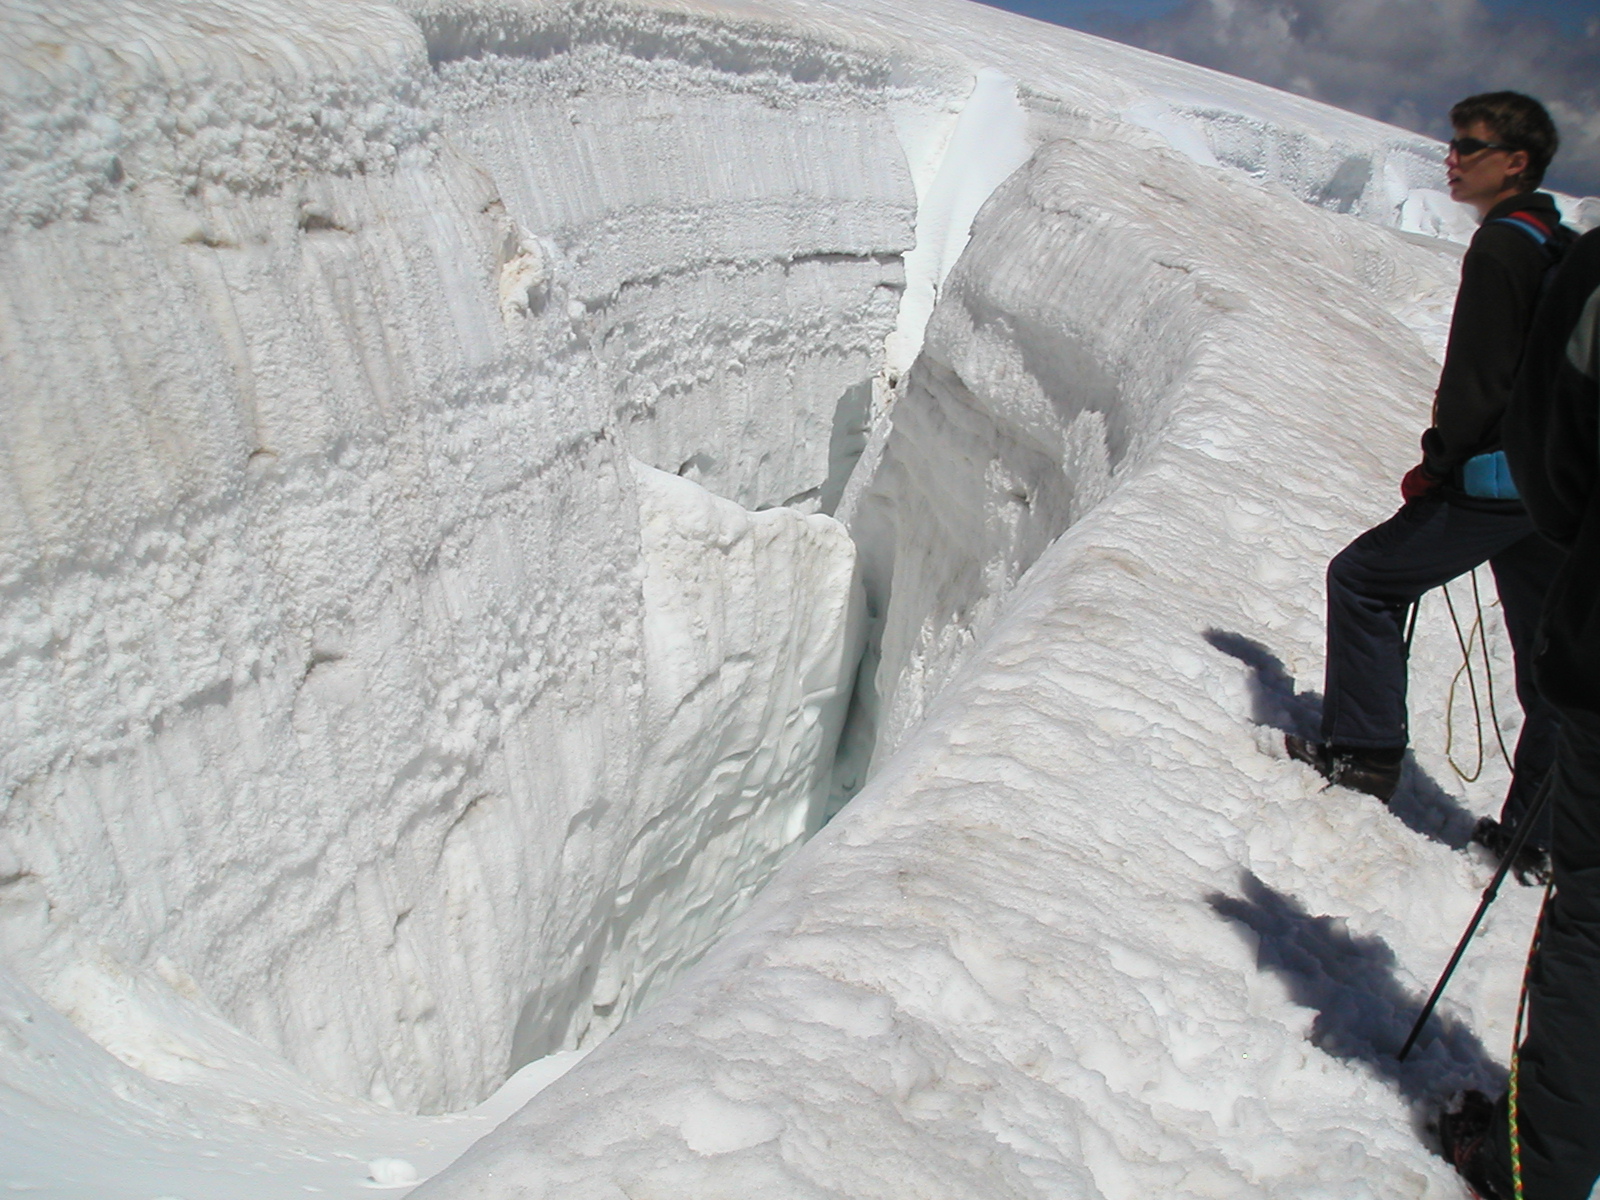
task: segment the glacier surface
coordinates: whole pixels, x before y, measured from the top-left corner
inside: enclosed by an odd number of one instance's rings
[[[1454,1196],[1454,1180],[1418,1135],[1428,1103],[1499,1073],[1532,899],[1502,901],[1432,1036],[1403,1070],[1388,1059],[1488,871],[1461,849],[1473,814],[1494,808],[1505,772],[1443,783],[1454,635],[1428,612],[1414,656],[1416,762],[1393,814],[1356,802],[1282,760],[1276,729],[1306,721],[1320,658],[1320,571],[1329,553],[1385,510],[1426,411],[1468,220],[1437,191],[1439,150],[1421,138],[1276,92],[959,1],[583,2],[13,3],[0,68],[0,360],[6,376],[0,548],[0,1136],[10,1188],[66,1197],[266,1197],[422,1186],[420,1196]]]

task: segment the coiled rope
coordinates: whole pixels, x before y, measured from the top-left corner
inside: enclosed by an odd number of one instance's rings
[[[1486,757],[1481,703],[1472,664],[1472,651],[1474,640],[1479,648],[1485,676],[1485,690],[1489,712],[1500,754],[1508,769],[1512,769],[1512,761],[1501,732],[1494,692],[1494,684],[1477,573],[1475,569],[1469,573],[1476,616],[1470,630],[1464,634],[1448,585],[1441,586],[1463,660],[1450,682],[1446,710],[1446,757],[1452,769],[1463,782],[1475,782],[1481,775]],[[1454,726],[1455,700],[1462,675],[1465,675],[1472,703],[1476,740],[1476,762],[1470,774],[1457,763],[1453,755],[1455,731]]]

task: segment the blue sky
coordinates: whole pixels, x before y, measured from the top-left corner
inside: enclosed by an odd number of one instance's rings
[[[1120,3],[1108,3],[1104,0],[981,0],[991,6],[1077,28],[1088,17],[1112,15],[1134,18],[1150,18],[1166,15],[1181,7],[1183,0],[1124,0]],[[1581,30],[1586,20],[1600,18],[1600,0],[1488,0],[1487,7],[1496,14],[1514,16],[1527,14],[1542,17],[1573,31]]]
[[[1551,110],[1564,143],[1547,181],[1561,190],[1600,195],[1600,0],[1110,0],[983,0],[997,7],[1088,31],[1289,90],[1436,137],[1449,136],[1445,114],[1454,100],[1479,91],[1512,89],[1538,96]]]

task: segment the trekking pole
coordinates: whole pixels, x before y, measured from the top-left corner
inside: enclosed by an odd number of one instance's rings
[[[1516,830],[1495,874],[1483,894],[1476,912],[1461,938],[1398,1055],[1398,1061],[1404,1061],[1418,1039],[1475,932],[1496,896],[1504,878],[1526,842],[1538,817],[1547,802],[1552,786],[1553,774],[1547,777],[1535,798],[1518,822]]]

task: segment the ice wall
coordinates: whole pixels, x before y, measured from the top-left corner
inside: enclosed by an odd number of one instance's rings
[[[20,14],[34,54],[10,65],[7,85],[42,118],[117,149],[109,162],[79,153],[81,188],[61,188],[61,146],[39,134],[35,167],[14,169],[3,259],[7,462],[4,487],[4,940],[7,968],[106,1040],[75,963],[105,955],[136,975],[167,970],[322,1086],[410,1109],[451,1109],[476,1101],[523,1061],[600,1036],[694,956],[779,857],[817,824],[855,652],[853,546],[827,517],[742,509],[816,497],[826,481],[834,407],[873,366],[892,321],[912,198],[903,172],[861,162],[893,137],[886,115],[819,86],[726,87],[713,75],[662,67],[627,120],[618,105],[650,67],[626,75],[616,55],[563,68],[588,94],[430,69],[418,30],[391,8],[233,7],[172,7],[155,26],[93,9]],[[640,473],[634,454],[719,486],[732,500]],[[359,153],[308,158],[305,139],[350,128]],[[749,144],[738,174],[715,170],[720,139]],[[780,113],[815,144],[802,155],[762,113]],[[856,138],[857,160],[821,152]]]
[[[633,454],[753,508],[787,504],[815,508],[825,479],[835,410],[846,391],[877,371],[904,286],[900,254],[908,245],[914,201],[881,91],[831,79],[805,84],[774,72],[742,81],[692,63],[645,61],[599,45],[554,58],[460,57],[440,63],[438,96],[451,138],[494,175],[511,219],[537,233],[563,283],[567,313],[603,372],[605,405]]]
[[[1201,323],[1190,295],[1166,284],[1174,270],[1138,251],[1139,224],[1116,215],[1092,225],[1078,212],[1033,220],[1031,174],[1021,170],[990,199],[962,259],[945,281],[922,349],[884,423],[883,450],[844,513],[862,547],[870,602],[880,621],[871,691],[878,697],[874,762],[884,762],[916,726],[1023,573],[1058,535],[1107,496],[1114,475],[1134,466],[1159,437]],[[1052,145],[1080,145],[1095,129],[1048,124]],[[1131,153],[1137,140],[1121,134]]]

